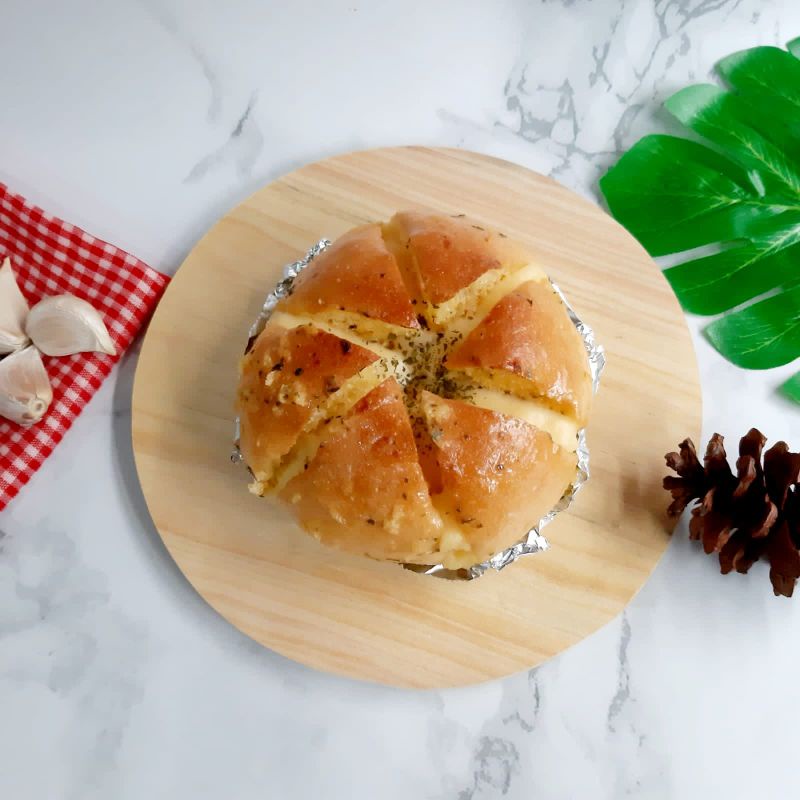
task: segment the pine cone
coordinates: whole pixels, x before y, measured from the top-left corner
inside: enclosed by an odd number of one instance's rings
[[[729,466],[722,436],[714,434],[709,442],[702,466],[699,461],[692,440],[686,439],[679,446],[679,452],[667,453],[666,462],[679,476],[665,476],[663,485],[674,497],[668,509],[669,516],[679,516],[689,504],[698,501],[691,510],[690,539],[701,540],[706,553],[718,552],[722,574],[735,571],[745,573],[765,554],[770,563],[770,577],[775,595],[791,596],[800,571],[800,453],[791,453],[784,442],[779,442],[762,455],[766,439],[755,427],[741,438],[735,476]]]

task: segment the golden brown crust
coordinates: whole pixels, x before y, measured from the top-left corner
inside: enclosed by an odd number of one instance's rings
[[[278,309],[292,314],[312,314],[322,311],[346,310],[390,323],[407,327],[418,327],[417,317],[407,292],[394,257],[383,242],[380,224],[370,224],[352,230],[344,235],[314,259],[313,268],[303,270],[295,281],[291,295],[278,305]]]
[[[477,563],[517,540],[554,506],[575,474],[575,456],[555,445],[548,434],[520,420],[456,400],[448,400],[425,392],[423,406],[430,433],[432,449],[430,460],[435,460],[438,470],[437,484],[442,488],[434,495],[434,502],[444,521],[457,527],[469,543],[472,555],[469,563]]]
[[[407,256],[414,264],[406,269],[416,274],[419,281],[421,294],[430,304],[438,304],[451,298],[458,292],[471,284],[487,271],[526,263],[528,258],[520,249],[499,234],[460,217],[447,217],[419,212],[400,212],[393,217],[389,224],[397,239],[406,243]]]
[[[549,282],[527,282],[502,299],[461,344],[454,348],[445,359],[450,369],[472,368],[507,371],[524,380],[519,385],[530,397],[546,397],[555,409],[575,418],[581,426],[586,423],[591,399],[591,380],[583,341],[572,323],[562,302]]]
[[[314,411],[348,379],[378,358],[374,353],[307,325],[287,330],[268,323],[242,362],[237,405],[239,413],[241,449],[246,462],[258,479],[263,479],[273,472],[276,462],[289,451]]]
[[[564,306],[544,274],[516,244],[467,220],[404,211],[383,224],[363,226],[346,234],[309,265],[243,362],[238,402],[242,452],[256,479],[253,492],[278,494],[292,508],[303,526],[326,544],[375,558],[458,567],[475,564],[518,540],[553,507],[576,474],[576,429],[586,421],[591,390],[586,354]]]
[[[330,425],[308,467],[300,471],[281,492],[281,497],[292,505],[302,525],[324,543],[350,551],[379,558],[403,560],[425,552],[433,552],[439,535],[439,526],[417,458],[412,432],[400,387],[394,379],[389,379],[358,402],[339,424]]]

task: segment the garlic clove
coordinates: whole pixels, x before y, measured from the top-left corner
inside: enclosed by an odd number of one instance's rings
[[[44,298],[29,311],[25,326],[26,332],[35,345],[45,354],[51,356],[62,356],[94,351],[115,355],[116,349],[100,314],[91,304],[70,294]]]
[[[34,346],[28,346],[0,360],[0,415],[21,425],[28,426],[37,422],[42,418],[52,402],[52,388],[39,351]]]
[[[17,283],[9,258],[6,257],[0,269],[0,355],[13,352],[22,348],[29,342],[24,330],[24,324],[29,309],[28,304],[21,292]]]

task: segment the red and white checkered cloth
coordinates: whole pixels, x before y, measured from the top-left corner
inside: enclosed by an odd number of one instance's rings
[[[88,301],[102,314],[117,351],[117,356],[89,352],[66,357],[43,357],[53,389],[53,402],[42,421],[26,429],[0,417],[0,511],[15,496],[50,454],[132,341],[170,279],[119,248],[98,239],[78,228],[46,213],[0,183],[0,260],[9,257],[20,288],[31,306],[44,297],[69,293]]]

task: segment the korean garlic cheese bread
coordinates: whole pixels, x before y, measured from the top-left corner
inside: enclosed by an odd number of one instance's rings
[[[316,257],[296,279],[291,294],[281,301],[242,361],[237,401],[242,455],[254,476],[251,491],[287,502],[303,528],[325,544],[378,559],[459,567],[473,565],[516,542],[556,504],[577,473],[576,434],[587,423],[591,394],[589,365],[583,342],[547,276],[518,244],[463,218],[403,211],[387,222],[355,227]]]

